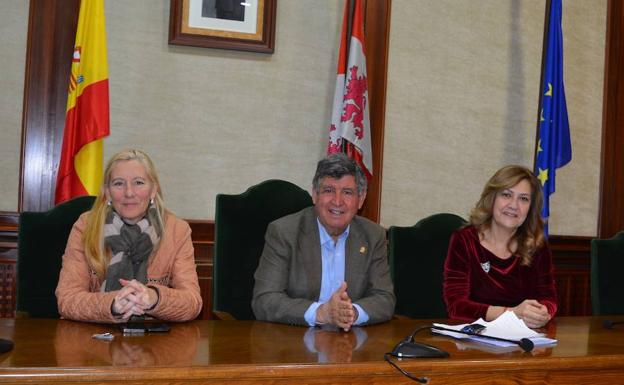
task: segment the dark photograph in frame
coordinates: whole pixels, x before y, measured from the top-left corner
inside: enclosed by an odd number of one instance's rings
[[[180,45],[270,53],[274,52],[276,0],[170,0],[169,44]]]

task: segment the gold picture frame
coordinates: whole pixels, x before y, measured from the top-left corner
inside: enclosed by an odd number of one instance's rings
[[[170,0],[169,44],[269,53],[274,53],[276,0]]]

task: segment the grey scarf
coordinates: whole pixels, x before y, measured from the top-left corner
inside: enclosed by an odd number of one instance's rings
[[[156,217],[157,213],[154,205],[150,205],[146,216],[134,225],[125,223],[115,211],[111,210],[107,215],[104,228],[104,243],[112,251],[112,256],[108,264],[105,280],[102,284],[102,290],[107,292],[121,289],[120,278],[128,280],[135,279],[143,284],[147,284],[147,268],[149,256],[157,245],[162,234],[162,230],[157,224]]]

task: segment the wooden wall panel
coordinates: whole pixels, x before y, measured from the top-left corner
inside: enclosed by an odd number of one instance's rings
[[[550,236],[549,240],[553,257],[553,261],[555,272],[555,280],[558,293],[559,305],[558,315],[563,316],[578,316],[591,315],[590,288],[590,237],[556,236]]]
[[[610,238],[618,232],[624,230],[624,47],[622,43],[622,37],[624,33],[624,3],[619,0],[609,0],[607,14],[607,26],[603,110],[602,154],[601,159],[601,189],[598,232],[599,238]]]
[[[195,252],[195,259],[197,266],[197,270],[203,305],[202,311],[198,318],[201,319],[215,319],[216,317],[212,311],[212,296],[214,241],[214,221],[208,221],[188,220],[192,230],[192,239]]]
[[[382,184],[383,156],[385,112],[388,58],[391,6],[391,0],[375,0],[366,2],[365,15],[366,54],[369,98],[371,136],[373,159],[373,177],[369,183],[367,197],[359,214],[375,222],[379,223],[381,202]]]
[[[20,176],[18,211],[44,211],[53,207],[56,170],[60,156],[65,115],[68,85],[78,14],[79,0],[31,0],[30,7],[26,57],[22,133],[22,152]]]

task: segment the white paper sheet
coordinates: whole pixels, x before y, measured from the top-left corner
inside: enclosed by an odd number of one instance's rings
[[[507,311],[493,321],[488,322],[480,319],[472,323],[480,324],[486,327],[480,334],[480,336],[475,336],[449,331],[434,329],[431,330],[436,333],[450,336],[459,339],[466,339],[496,346],[505,347],[512,347],[518,345],[514,343],[486,338],[485,336],[490,336],[512,340],[519,340],[523,338],[528,338],[537,346],[555,345],[558,341],[554,339],[546,338],[544,334],[538,333],[528,327],[511,311]],[[444,327],[448,329],[459,330],[470,324],[450,325],[434,323],[434,326]]]

